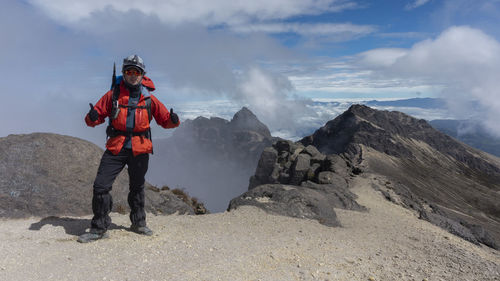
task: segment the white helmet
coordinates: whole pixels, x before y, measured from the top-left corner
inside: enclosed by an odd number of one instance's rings
[[[122,71],[123,71],[127,68],[132,66],[133,67],[139,68],[144,74],[145,72],[145,66],[142,58],[137,55],[131,55],[123,60],[123,62]]]

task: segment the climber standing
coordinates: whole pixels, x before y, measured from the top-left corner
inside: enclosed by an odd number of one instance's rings
[[[106,150],[103,154],[93,186],[92,210],[94,215],[92,219],[90,231],[81,235],[77,240],[82,243],[94,241],[109,236],[106,232],[111,223],[110,213],[112,209],[112,197],[110,193],[114,180],[127,164],[130,183],[128,202],[131,210],[130,215],[131,225],[130,230],[143,235],[152,235],[152,231],[146,226],[145,199],[144,186],[146,173],[148,168],[149,154],[153,152],[150,127],[150,121],[154,118],[158,124],[164,128],[174,128],[180,125],[178,116],[172,109],[168,110],[151,92],[156,89],[151,79],[145,76],[145,66],[143,61],[138,55],[131,55],[123,60],[122,72],[123,76],[117,77],[113,74],[112,89],[105,94],[94,106],[90,103],[90,110],[85,117],[86,124],[91,127],[104,123],[106,117],[109,118],[109,124],[106,130],[107,136]]]

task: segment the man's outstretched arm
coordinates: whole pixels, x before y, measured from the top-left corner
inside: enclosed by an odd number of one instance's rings
[[[157,98],[152,95],[151,96],[151,110],[152,114],[158,125],[162,126],[164,128],[174,128],[179,126],[180,122],[178,118],[179,117],[175,118],[177,115],[174,113],[171,115],[169,111],[167,109]]]
[[[97,125],[104,123],[106,117],[108,117],[111,110],[111,105],[112,91],[110,91],[104,95],[93,107],[93,109],[98,112],[97,113],[98,115],[96,120],[94,116],[90,116],[91,114],[91,110],[85,117],[85,121],[87,125],[91,127],[95,127]]]

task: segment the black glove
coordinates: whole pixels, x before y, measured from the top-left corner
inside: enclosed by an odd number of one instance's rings
[[[89,115],[89,119],[93,122],[94,122],[98,119],[99,115],[97,111],[95,110],[93,105],[91,104],[93,103],[89,103],[90,107],[90,110],[88,114]]]
[[[179,118],[177,114],[173,112],[173,110],[171,107],[170,112],[170,118],[173,124],[178,124],[179,122]]]

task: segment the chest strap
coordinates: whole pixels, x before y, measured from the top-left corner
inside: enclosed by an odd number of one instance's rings
[[[112,126],[108,126],[106,130],[107,137],[112,138],[110,137],[115,137],[120,135],[128,137],[137,136],[143,136],[151,140],[151,133],[150,129],[140,132],[131,132],[118,130],[116,129]]]
[[[115,119],[118,115],[117,113],[119,112],[118,108],[123,108],[138,109],[136,108],[143,109],[147,109],[149,123],[152,119],[151,106],[151,99],[150,97],[146,97],[145,100],[145,104],[144,106],[134,105],[123,105],[118,103],[118,100],[114,100],[113,103],[113,111],[112,116],[114,116],[110,119]]]

